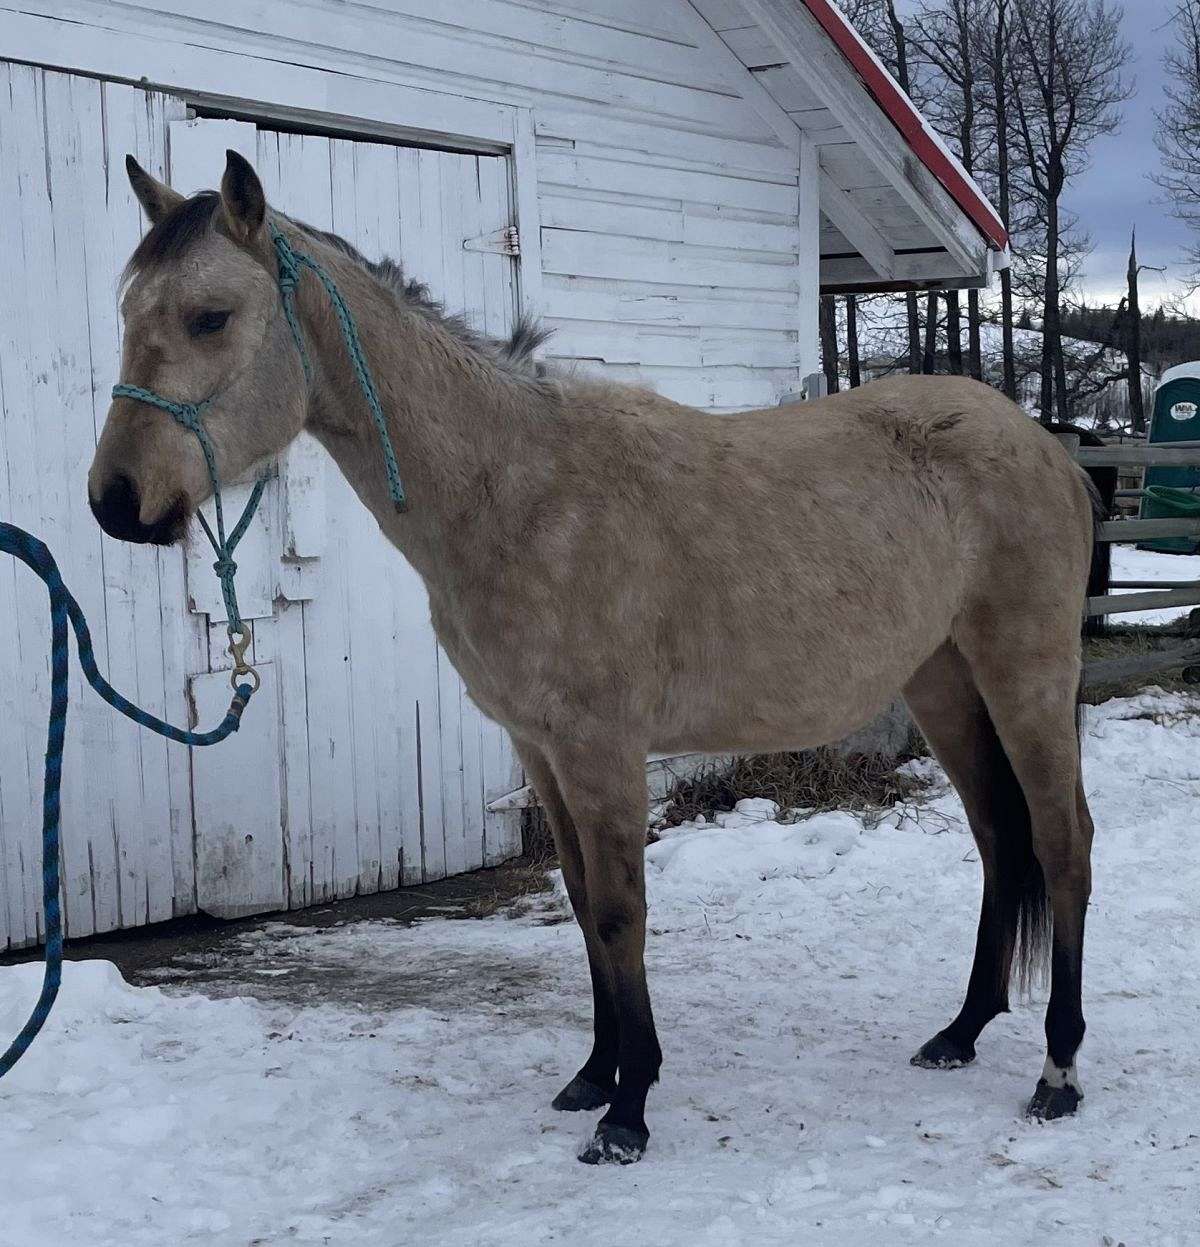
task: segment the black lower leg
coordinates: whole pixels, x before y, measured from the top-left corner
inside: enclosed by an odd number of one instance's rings
[[[975,954],[965,999],[958,1015],[950,1024],[922,1046],[912,1059],[912,1064],[926,1068],[944,1069],[960,1067],[974,1061],[976,1040],[987,1024],[998,1014],[1008,1010],[1008,986],[1018,915],[1017,899],[1005,895],[996,887],[985,883]]]
[[[527,742],[519,747],[527,772],[539,794],[552,830],[570,901],[585,940],[593,989],[594,1017],[594,1041],[591,1054],[581,1069],[555,1097],[552,1107],[561,1111],[591,1111],[608,1104],[615,1089],[619,1039],[618,1017],[609,983],[605,951],[596,934],[588,904],[585,867],[574,822],[567,808],[558,782],[546,758],[540,750]]]
[[[651,1086],[657,1081],[662,1057],[656,1034],[648,995],[644,982],[626,995],[621,1008],[620,1076],[607,1112],[598,1124],[595,1135],[579,1158],[586,1163],[630,1163],[639,1159],[645,1150],[650,1135],[644,1118],[646,1099]]]
[[[602,964],[589,946],[589,960],[593,989],[594,1019],[594,1041],[591,1053],[578,1072],[554,1099],[552,1107],[560,1111],[592,1111],[610,1103],[616,1088],[620,1034],[618,1013]]]
[[[1084,1097],[1076,1069],[1076,1055],[1084,1037],[1085,1025],[1082,1009],[1082,915],[1079,924],[1080,937],[1078,941],[1061,941],[1055,936],[1052,957],[1052,987],[1046,1015],[1047,1061],[1028,1108],[1029,1115],[1040,1120],[1051,1120],[1073,1114]]]
[[[613,971],[619,1033],[619,1079],[608,1108],[589,1144],[579,1158],[586,1163],[630,1163],[639,1159],[645,1150],[650,1135],[645,1121],[645,1104],[650,1087],[657,1081],[662,1058],[655,1028],[642,960],[644,920],[623,914],[618,917],[601,918],[596,925],[601,940],[609,952]]]

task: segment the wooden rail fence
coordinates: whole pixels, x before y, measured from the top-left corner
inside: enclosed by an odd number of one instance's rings
[[[1111,593],[1087,599],[1089,616],[1156,610],[1169,607],[1200,607],[1200,580],[1163,582],[1139,581],[1114,581],[1109,588],[1139,590],[1144,592]],[[1059,436],[1083,468],[1122,466],[1157,466],[1200,467],[1200,447],[1151,446],[1143,441],[1103,447],[1080,447],[1077,435]],[[1118,683],[1136,676],[1182,668],[1195,668],[1195,674],[1200,680],[1200,637],[1171,649],[1089,663],[1084,672],[1085,683],[1091,686]],[[1110,520],[1099,527],[1098,540],[1114,543],[1130,543],[1174,537],[1200,537],[1200,517],[1190,518]]]

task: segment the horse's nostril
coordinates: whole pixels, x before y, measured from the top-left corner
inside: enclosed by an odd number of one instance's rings
[[[104,531],[113,537],[124,540],[139,540],[142,528],[139,518],[140,504],[139,493],[131,480],[122,473],[111,480],[98,500],[89,496],[89,501],[93,514]]]
[[[122,474],[115,477],[105,488],[99,499],[89,496],[89,503],[95,518],[106,533],[115,538],[134,543],[170,545],[180,540],[186,529],[188,510],[186,500],[182,494],[170,505],[162,517],[150,524],[144,524],[140,518],[141,506],[140,492],[130,478]]]

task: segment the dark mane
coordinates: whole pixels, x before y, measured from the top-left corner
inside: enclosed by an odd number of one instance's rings
[[[400,264],[389,258],[372,262],[343,237],[278,214],[285,221],[308,236],[332,246],[360,266],[391,293],[400,305],[439,324],[463,344],[498,366],[527,378],[542,379],[547,373],[533,358],[535,350],[550,337],[551,331],[544,329],[534,318],[520,315],[508,339],[493,339],[474,330],[461,315],[447,313],[442,304],[433,298],[424,282],[406,276]],[[149,230],[131,256],[124,270],[123,281],[177,260],[213,227],[213,219],[220,199],[216,191],[203,191],[183,201]]]
[[[483,354],[494,363],[527,376],[542,378],[547,374],[545,368],[533,361],[533,353],[553,334],[533,317],[520,315],[507,339],[494,339],[478,332],[461,315],[447,313],[442,303],[433,298],[426,284],[415,278],[407,277],[400,263],[390,258],[374,261],[368,259],[352,244],[340,235],[321,230],[290,218],[284,219],[308,235],[333,247],[359,265],[390,291],[400,304],[439,324],[472,350]]]

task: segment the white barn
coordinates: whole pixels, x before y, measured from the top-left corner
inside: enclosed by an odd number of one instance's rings
[[[101,661],[117,687],[174,723],[213,722],[228,696],[222,606],[207,552],[135,548],[104,539],[86,507],[85,475],[119,362],[116,276],[143,228],[122,167],[126,152],[185,192],[215,183],[228,146],[253,160],[278,206],[375,254],[391,254],[480,327],[501,334],[521,308],[539,312],[556,332],[546,354],[650,384],[678,400],[720,411],[775,404],[818,369],[818,291],[983,286],[1006,256],[1004,233],[993,211],[828,0],[226,0],[0,0],[0,516],[44,537],[91,620]],[[420,581],[384,540],[313,442],[290,452],[239,555],[239,590],[266,683],[233,743],[192,753],[134,728],[74,681],[65,784],[63,868],[67,934],[80,936],[201,911],[227,916],[301,906],[476,868],[520,851],[516,816],[486,807],[522,782],[504,735],[475,710],[433,639]],[[14,564],[0,570],[0,949],[41,937],[39,807],[48,681],[46,609],[41,585]]]

